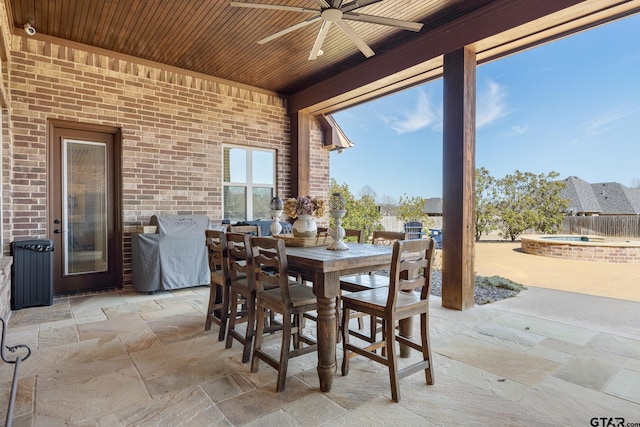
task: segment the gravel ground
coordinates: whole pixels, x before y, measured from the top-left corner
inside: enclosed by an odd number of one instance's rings
[[[526,287],[500,276],[480,276],[476,275],[475,280],[475,305],[482,305],[508,298],[515,296],[521,291],[527,289]],[[434,269],[432,272],[432,284],[431,295],[442,297],[442,276],[440,270]],[[388,271],[379,271],[378,274],[384,275],[388,275]]]
[[[489,278],[481,276],[476,276],[475,295],[475,305],[482,305],[493,302],[512,297],[516,295],[522,290],[527,288],[498,276],[493,276]],[[437,296],[441,296],[442,286],[442,278],[440,270],[433,270],[432,275],[432,285],[431,294]]]

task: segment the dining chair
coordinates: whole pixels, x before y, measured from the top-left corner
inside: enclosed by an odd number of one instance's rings
[[[389,287],[373,289],[349,294],[342,297],[344,326],[342,332],[344,355],[342,365],[342,375],[348,375],[350,358],[361,355],[388,367],[392,398],[396,402],[400,402],[399,380],[418,371],[424,370],[427,384],[433,384],[434,380],[429,333],[429,297],[431,289],[431,279],[434,255],[434,242],[430,239],[396,241],[393,246]],[[382,319],[383,326],[381,339],[377,340],[377,333],[365,348],[352,344],[349,339],[351,335],[358,335],[349,329],[347,321],[352,311],[367,313],[373,317]],[[420,315],[421,324],[420,331],[421,339],[419,343],[400,335],[396,335],[396,322],[405,321],[416,315]],[[398,370],[396,343],[419,351],[423,354],[420,360]],[[385,349],[382,355],[377,354],[375,350],[381,347]]]
[[[229,298],[229,320],[225,348],[231,348],[234,339],[241,343],[243,347],[242,362],[246,363],[250,360],[253,338],[255,334],[256,312],[256,295],[254,267],[249,234],[239,233],[227,233],[226,236],[229,266],[230,285]],[[241,323],[247,323],[244,333],[235,327]]]
[[[353,292],[385,287],[389,286],[389,277],[385,274],[379,274],[375,271],[367,273],[354,275],[344,276],[340,277],[340,291]],[[372,241],[373,245],[393,245],[395,241],[407,239],[407,233],[403,232],[396,232],[390,231],[378,230],[373,232]],[[378,329],[377,323],[375,318],[370,318],[370,336],[375,335],[374,330]],[[364,325],[363,318],[363,314],[355,312],[352,318],[358,318],[359,329],[363,329]]]
[[[289,359],[312,352],[317,351],[317,342],[311,337],[304,335],[302,325],[303,313],[317,309],[316,297],[311,288],[291,279],[289,275],[285,244],[283,240],[265,237],[252,237],[251,242],[252,250],[256,267],[256,295],[258,312],[263,309],[282,314],[282,339],[279,359],[275,358],[262,348],[263,334],[256,334],[251,367],[252,372],[258,372],[260,359],[278,371],[276,386],[276,392],[284,391]],[[258,317],[256,329],[260,332],[264,327],[264,317]]]
[[[326,238],[329,234],[329,229],[328,227],[324,227],[320,226],[322,227],[317,227],[317,237],[324,237]]]
[[[340,288],[345,291],[352,292],[356,292],[375,288],[388,286],[389,278],[385,275],[379,275],[374,271],[368,273],[344,276],[340,277]],[[381,231],[374,231],[372,239],[372,243],[375,245],[393,245],[395,241],[402,240],[406,240],[407,234],[403,232]]]
[[[228,225],[227,232],[248,234],[252,236],[261,236],[261,227],[257,225]]]
[[[365,239],[364,238],[364,230],[358,229],[352,229],[346,228],[344,229],[345,235],[343,240],[348,241],[355,240],[355,242],[359,243],[363,243]]]
[[[213,322],[219,326],[218,340],[222,342],[225,338],[226,328],[229,315],[229,292],[230,280],[226,239],[224,231],[214,230],[205,230],[205,243],[207,247],[210,273],[210,292],[205,325],[205,330],[210,330]]]

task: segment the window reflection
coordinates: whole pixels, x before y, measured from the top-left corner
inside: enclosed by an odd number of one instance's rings
[[[275,151],[254,149],[250,148],[225,146],[223,150],[223,206],[224,218],[233,221],[238,221],[263,219],[269,219],[269,203],[275,192]]]

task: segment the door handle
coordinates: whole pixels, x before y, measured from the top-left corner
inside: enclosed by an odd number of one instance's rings
[[[53,232],[55,234],[60,234],[61,232],[61,230],[59,229],[54,229]]]

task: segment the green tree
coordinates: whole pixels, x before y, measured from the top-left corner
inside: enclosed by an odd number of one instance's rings
[[[559,174],[553,171],[547,175],[541,174],[537,176],[534,198],[535,197],[538,209],[535,227],[536,231],[546,234],[552,234],[561,232],[564,219],[569,205],[569,200],[560,196],[560,192],[567,186],[565,182],[557,179]]]
[[[538,175],[528,172],[521,172],[517,170],[513,175],[507,175],[496,182],[499,195],[498,207],[500,212],[502,222],[501,227],[501,234],[513,241],[526,230],[532,228],[542,232],[550,232],[558,230],[561,225],[569,202],[559,196],[560,192],[565,184],[561,181],[554,180],[559,175],[555,172],[550,172],[547,176],[543,173]]]
[[[357,200],[350,191],[347,184],[338,184],[332,177],[330,188],[330,193],[339,192],[344,196],[346,203],[346,208],[347,212],[342,221],[343,228],[364,229],[365,239],[370,239],[374,230],[382,230],[381,218],[381,214],[378,207],[375,202],[375,197],[371,193],[365,192]],[[333,219],[331,219],[331,225],[333,228]]]
[[[496,188],[496,180],[485,167],[476,169],[475,182],[475,224],[474,228],[475,234],[475,240],[479,241],[482,235],[497,229],[498,214]]]
[[[532,181],[536,175],[529,172],[522,173],[517,169],[513,175],[507,175],[503,178],[497,181],[497,187],[499,195],[498,206],[501,217],[501,235],[505,238],[509,238],[513,241],[521,234],[536,223],[536,205],[532,190]]]
[[[433,220],[428,215],[425,210],[425,205],[426,199],[419,196],[408,197],[406,194],[400,197],[397,212],[397,218],[405,223],[415,221],[422,223],[423,229],[425,229],[433,227]]]

